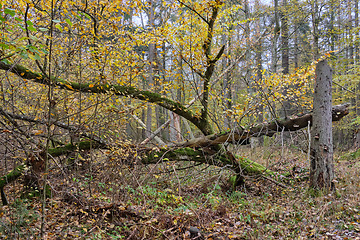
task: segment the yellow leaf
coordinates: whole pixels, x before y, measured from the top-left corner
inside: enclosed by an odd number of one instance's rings
[[[39,135],[43,133],[43,131],[41,130],[34,130],[31,132],[35,135]]]
[[[73,90],[74,90],[72,86],[68,84],[65,85],[65,86],[70,89]]]

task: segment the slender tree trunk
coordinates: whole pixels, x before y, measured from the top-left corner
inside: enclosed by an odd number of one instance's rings
[[[320,55],[319,50],[319,29],[318,27],[320,19],[319,18],[318,14],[319,14],[318,9],[318,7],[319,9],[317,0],[313,0],[315,1],[312,4],[312,9],[311,14],[312,18],[313,36],[313,54],[314,60],[315,60],[319,59]]]
[[[359,30],[356,30],[355,35],[355,62],[358,63],[359,63],[359,57],[360,59],[359,52]],[[357,29],[358,29],[359,25],[359,5],[357,0],[355,0],[355,11],[354,28]]]
[[[247,64],[245,74],[245,79],[247,82],[249,81],[250,69],[249,67],[251,55],[250,51],[247,51],[246,54],[245,58],[247,62]],[[249,46],[250,46],[250,25],[248,21],[247,21],[245,25],[245,31],[246,45]],[[248,0],[245,0],[245,4],[244,8],[245,16],[246,19],[250,19],[250,11],[249,4]]]
[[[348,0],[348,25],[347,23],[348,28],[349,44],[348,42],[349,48],[349,63],[351,66],[354,62],[353,57],[354,59],[354,52],[353,29],[354,31],[353,26],[352,21],[353,23],[352,14],[352,0]],[[354,0],[357,1],[359,0]],[[349,67],[351,67],[350,65]]]
[[[335,17],[335,11],[336,5],[334,0],[332,0],[330,4],[330,30],[329,28],[330,34],[330,49],[332,52],[335,51],[335,33],[334,29]]]
[[[311,134],[310,165],[310,187],[317,189],[335,189],[332,181],[334,177],[333,152],[332,125],[332,95],[331,91],[332,87],[332,70],[329,66],[326,60],[318,62],[316,69],[315,92],[314,91],[313,124]]]
[[[148,61],[149,59],[149,73],[147,82],[150,87],[150,88],[154,86],[154,81],[153,66],[155,51],[155,44],[151,43],[149,45],[149,51],[148,49],[149,56]],[[150,137],[151,136],[152,118],[152,107],[148,106],[147,110],[146,119],[146,131],[145,135],[146,137]],[[150,0],[150,6],[149,23],[151,27],[151,30],[154,26],[154,4],[153,0]]]
[[[231,73],[227,72],[224,77],[222,89],[223,91],[223,108],[225,111],[231,109],[231,83],[230,74]],[[223,45],[227,46],[225,47],[227,55],[229,54],[230,42],[230,40],[225,33],[222,36],[222,45]],[[224,126],[225,130],[231,128],[231,118],[225,114],[224,121]],[[222,59],[222,68],[224,72],[228,66],[228,59],[225,55]]]
[[[287,0],[283,0],[282,6],[281,21],[281,42],[282,62],[282,73],[284,74],[288,74],[289,72],[289,45],[288,34],[289,36],[288,29],[288,21],[286,13],[287,4]]]
[[[271,70],[274,74],[276,72],[277,68],[277,60],[278,56],[277,54],[278,48],[277,43],[278,45],[278,40],[280,32],[279,15],[278,4],[278,0],[274,0],[274,25],[275,23],[274,31],[274,35],[272,40],[271,63]]]
[[[294,39],[294,66],[296,70],[299,66],[299,43],[298,24],[295,24]]]
[[[355,111],[357,116],[360,116],[360,82],[357,83],[356,92],[356,107]],[[360,126],[356,125],[358,126],[355,126],[354,140],[354,145],[355,149],[356,149],[360,148]],[[358,29],[355,35],[355,57],[356,65],[357,63],[358,65],[360,56],[359,55],[359,45],[358,40],[359,42],[359,34]],[[359,5],[357,0],[355,0],[355,26],[353,26],[357,29],[359,26]]]
[[[289,41],[288,36],[289,38],[288,27],[288,21],[286,12],[287,8],[287,0],[283,0],[282,2],[281,19],[281,52],[282,60],[281,64],[282,68],[282,72],[284,75],[289,74]],[[293,113],[292,104],[290,100],[287,100],[283,102],[283,104],[281,114],[282,117],[286,117],[291,115]],[[285,133],[284,136],[285,140],[290,138],[290,133]],[[285,97],[287,94],[287,89],[285,89],[283,93]]]
[[[261,84],[262,78],[262,42],[260,39],[257,44],[255,46],[255,53],[256,73],[256,85],[254,86],[256,91],[261,91],[262,83]],[[258,112],[258,117],[257,122],[262,123],[263,121],[263,114],[264,108],[262,104],[260,104],[257,110]],[[255,30],[256,34],[256,36],[260,36],[261,24],[261,17],[260,17],[256,24]],[[263,137],[258,137],[258,144],[261,145],[263,144]],[[259,7],[257,10],[259,16],[261,16],[261,10]],[[255,2],[255,6],[258,7],[259,5],[259,1],[257,0]]]

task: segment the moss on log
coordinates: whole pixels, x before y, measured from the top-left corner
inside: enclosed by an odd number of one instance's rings
[[[16,64],[12,64],[7,61],[0,61],[0,69],[12,72],[22,78],[31,80],[37,83],[48,85],[53,84],[61,88],[73,91],[92,93],[110,93],[121,96],[127,96],[132,98],[157,104],[183,117],[194,124],[196,126],[202,131],[204,131],[203,126],[203,122],[198,115],[197,115],[180,103],[170,99],[157,93],[154,93],[150,91],[141,90],[131,86],[116,85],[108,84],[95,84],[91,82],[87,83],[79,83],[65,80],[60,78],[52,77],[49,78],[40,73],[35,72],[23,66]]]
[[[57,157],[72,152],[76,150],[86,150],[95,149],[101,147],[103,147],[103,144],[99,144],[99,142],[95,141],[84,141],[73,144],[70,144],[72,143],[60,147],[52,148],[48,149],[48,154],[49,154],[54,157]]]
[[[163,148],[156,150],[150,150],[144,151],[140,161],[144,164],[153,164],[161,162],[170,161],[191,161],[201,163],[208,164],[221,167],[228,166],[234,170],[240,167],[240,174],[247,175],[259,175],[264,174],[268,176],[274,175],[274,172],[268,169],[264,166],[249,159],[243,157],[237,156],[235,157],[235,161],[229,158],[227,154],[213,153],[203,149],[196,149],[188,147],[183,148],[173,149],[174,150]]]
[[[6,186],[6,184],[7,184],[14,181],[19,177],[20,177],[22,173],[26,167],[26,165],[25,164],[21,164],[15,168],[7,174],[4,176],[0,178],[0,189]]]

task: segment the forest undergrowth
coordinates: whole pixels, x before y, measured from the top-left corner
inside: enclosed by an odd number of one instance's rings
[[[52,197],[47,199],[45,218],[47,239],[360,239],[360,152],[337,152],[334,159],[336,172],[336,191],[329,194],[308,191],[308,162],[306,153],[294,148],[263,148],[243,148],[241,154],[265,165],[280,174],[275,181],[258,177],[245,177],[246,184],[232,191],[228,180],[231,174],[228,170],[211,166],[165,161],[156,165],[146,166],[138,164],[131,166],[124,165],[104,152],[99,152],[88,159],[76,159],[75,164],[61,169],[55,163],[51,164],[49,171],[49,184],[52,190]],[[5,188],[10,205],[0,207],[0,239],[39,239],[41,222],[41,197],[24,196],[23,179],[19,179]],[[287,186],[280,186],[279,182]]]

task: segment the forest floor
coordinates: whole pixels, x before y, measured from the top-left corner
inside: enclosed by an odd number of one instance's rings
[[[246,177],[246,185],[232,192],[227,181],[231,173],[224,169],[202,165],[194,166],[189,163],[164,162],[160,164],[150,166],[136,165],[129,167],[122,164],[110,157],[92,157],[88,160],[79,161],[73,169],[58,170],[57,166],[50,167],[48,180],[52,189],[52,197],[46,200],[45,214],[42,214],[42,201],[38,196],[30,199],[20,197],[23,187],[23,180],[19,179],[5,188],[10,205],[0,207],[0,239],[40,239],[41,226],[44,222],[43,239],[360,239],[360,152],[337,153],[334,160],[336,172],[336,191],[329,194],[317,193],[308,190],[308,166],[307,155],[298,150],[277,148],[270,151],[261,149],[253,150],[248,148],[243,151],[244,155],[265,165],[281,174],[291,174],[286,177],[279,176],[276,180],[286,184],[286,189],[275,182],[264,178]]]

